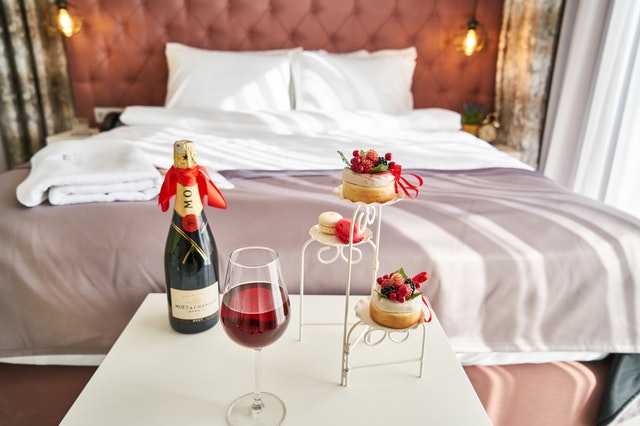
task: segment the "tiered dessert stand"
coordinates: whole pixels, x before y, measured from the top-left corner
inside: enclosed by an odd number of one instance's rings
[[[370,367],[392,364],[415,362],[419,363],[419,377],[422,377],[423,365],[425,352],[426,330],[425,321],[420,321],[408,329],[393,329],[381,326],[371,319],[369,312],[369,298],[360,300],[355,307],[356,316],[360,319],[350,327],[348,321],[350,306],[349,298],[351,290],[352,266],[363,260],[362,246],[370,246],[374,252],[371,269],[371,290],[375,285],[379,267],[379,248],[382,208],[384,206],[394,204],[403,198],[400,194],[387,203],[371,203],[353,202],[342,197],[342,185],[334,189],[334,195],[352,204],[354,208],[351,220],[350,240],[348,244],[343,243],[333,235],[323,234],[316,224],[309,230],[310,238],[303,244],[301,257],[299,339],[302,340],[303,326],[303,303],[305,272],[305,253],[311,243],[317,242],[322,245],[316,253],[317,262],[328,265],[340,259],[347,263],[347,275],[345,289],[345,302],[343,326],[341,385],[346,387],[350,369]],[[351,365],[350,356],[361,342],[369,346],[377,346],[387,339],[394,343],[403,343],[407,341],[412,330],[421,330],[421,345],[418,357],[377,363]],[[363,240],[357,243],[353,243],[354,230],[356,235],[360,233],[364,234]],[[370,231],[375,227],[375,232]]]

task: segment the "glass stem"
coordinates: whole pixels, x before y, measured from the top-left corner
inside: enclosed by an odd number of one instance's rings
[[[253,396],[254,400],[251,409],[253,413],[257,413],[261,412],[264,407],[261,391],[262,389],[262,359],[261,348],[259,348],[254,350],[254,389]]]

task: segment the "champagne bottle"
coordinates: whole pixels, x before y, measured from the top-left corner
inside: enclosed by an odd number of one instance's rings
[[[159,204],[164,212],[168,209],[170,198],[176,197],[171,225],[168,234],[165,247],[164,263],[169,315],[169,321],[173,329],[182,333],[198,333],[213,327],[219,320],[218,258],[216,245],[203,206],[204,195],[208,195],[208,203],[215,207],[226,208],[226,201],[211,181],[205,168],[196,164],[194,145],[192,141],[181,140],[174,143],[174,166],[168,171],[159,196]]]

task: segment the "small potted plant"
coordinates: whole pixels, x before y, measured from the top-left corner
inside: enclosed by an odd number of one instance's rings
[[[479,128],[482,122],[485,117],[485,112],[484,108],[481,104],[468,102],[470,103],[463,103],[462,110],[461,119],[462,123],[462,130],[466,131],[476,136]]]

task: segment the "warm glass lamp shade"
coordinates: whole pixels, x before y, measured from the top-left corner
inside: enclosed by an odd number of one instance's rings
[[[80,30],[82,24],[81,20],[77,17],[72,16],[69,12],[66,2],[55,2],[58,9],[56,17],[56,24],[59,31],[63,33],[66,37],[70,37],[76,33]]]
[[[487,38],[486,32],[482,26],[478,22],[475,18],[472,18],[456,38],[455,41],[456,49],[468,56],[470,56],[479,51],[483,48],[486,42]]]

